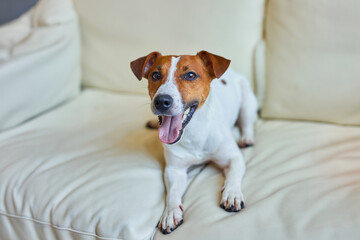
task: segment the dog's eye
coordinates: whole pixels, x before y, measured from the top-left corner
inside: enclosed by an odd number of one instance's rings
[[[151,78],[155,81],[157,81],[161,79],[161,73],[157,71],[156,71],[151,74]]]
[[[192,72],[189,72],[184,75],[184,79],[187,80],[191,80],[189,81],[194,80],[199,77],[197,76],[199,75],[195,75],[197,74],[195,73],[191,71]]]

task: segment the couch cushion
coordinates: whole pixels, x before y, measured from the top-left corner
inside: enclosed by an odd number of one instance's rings
[[[163,175],[164,161],[161,143],[158,139],[157,131],[145,129],[145,122],[153,117],[148,104],[149,98],[143,96],[121,95],[92,90],[87,90],[74,100],[54,110],[23,125],[0,134],[0,239],[95,239],[148,240],[152,234],[164,208],[164,194]],[[197,167],[190,170],[190,185],[202,167]]]
[[[158,240],[185,239],[189,240],[205,239],[209,240],[230,239],[345,239],[353,240],[359,239],[360,233],[360,147],[360,128],[321,124],[279,121],[261,121],[257,126],[255,146],[244,150],[247,168],[243,184],[243,190],[245,197],[245,209],[238,213],[228,213],[219,207],[220,197],[220,190],[224,180],[222,173],[212,165],[208,165],[194,181],[184,195],[184,223],[171,234],[165,236],[157,231],[154,239]]]
[[[267,89],[265,103],[262,113],[262,117],[271,118],[296,119],[322,121],[344,124],[360,125],[360,96],[358,92],[360,88],[360,31],[356,30],[360,19],[360,1],[354,0],[339,1],[335,0],[324,1],[302,0],[294,1],[269,1],[267,12],[265,31],[266,33]]]
[[[194,54],[201,50],[206,50],[226,57],[232,60],[232,67],[241,72],[251,79],[253,71],[252,62],[255,44],[261,39],[264,7],[264,0],[257,0],[249,1],[245,0],[217,1],[194,1],[188,0],[179,2],[163,0],[138,2],[131,0],[75,0],[75,4],[79,14],[83,39],[83,55],[84,85],[106,89],[129,92],[146,93],[147,82],[143,81],[140,86],[130,69],[130,61],[156,50],[164,54]]]
[[[41,0],[30,10],[18,19],[0,27],[0,131],[17,125],[49,109],[78,94],[80,89],[80,54],[79,37],[77,16],[74,11],[71,0],[65,0],[61,1],[53,0]]]
[[[60,236],[64,239],[93,239],[97,236],[120,239],[148,239],[161,215],[164,205],[164,191],[162,178],[163,160],[161,145],[157,138],[156,131],[146,130],[144,124],[151,114],[147,104],[148,97],[122,96],[94,91],[85,91],[80,97],[66,105],[19,127],[0,134],[0,216],[0,238],[9,236],[9,239],[55,239]],[[31,233],[31,237],[26,235]]]

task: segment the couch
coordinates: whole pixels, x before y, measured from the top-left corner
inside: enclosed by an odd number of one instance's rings
[[[360,239],[360,231],[360,34],[358,28],[360,5],[358,1],[268,0],[193,1],[187,0],[179,2],[162,0],[137,2],[133,1],[97,0],[41,0],[34,7],[17,19],[0,27],[0,240],[31,239],[118,239],[124,240],[207,239]],[[189,184],[183,197],[184,209],[184,223],[170,235],[164,235],[155,228],[164,208],[165,190],[162,176],[164,161],[161,144],[156,131],[145,128],[146,121],[154,118],[150,110],[145,80],[139,82],[130,71],[129,62],[154,50],[167,54],[193,54],[202,49],[230,58],[234,69],[246,75],[251,82],[260,104],[259,118],[256,124],[256,142],[254,147],[243,149],[247,170],[243,183],[246,208],[238,213],[229,213],[220,208],[220,191],[224,178],[220,170],[211,164],[189,168]],[[234,138],[240,134],[234,128]]]

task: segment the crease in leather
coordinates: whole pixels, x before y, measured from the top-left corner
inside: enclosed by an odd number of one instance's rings
[[[53,228],[56,230],[65,231],[69,231],[78,234],[90,236],[94,237],[98,239],[107,240],[126,240],[123,238],[115,238],[99,236],[99,235],[92,233],[81,231],[67,227],[62,227],[54,225],[48,222],[32,218],[31,217],[21,216],[0,211],[0,215],[5,216],[9,218],[14,218],[20,220],[32,221],[32,222]]]

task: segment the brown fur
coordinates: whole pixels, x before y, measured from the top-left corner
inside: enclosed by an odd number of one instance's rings
[[[180,58],[178,63],[178,67],[175,73],[176,84],[177,84],[180,93],[185,104],[196,101],[200,102],[198,107],[201,107],[205,101],[209,93],[210,89],[210,83],[214,78],[209,73],[202,60],[198,55],[192,56],[185,55]],[[191,71],[195,72],[199,77],[193,81],[185,80],[181,77],[186,73]],[[184,71],[182,66],[186,66],[189,70]]]

